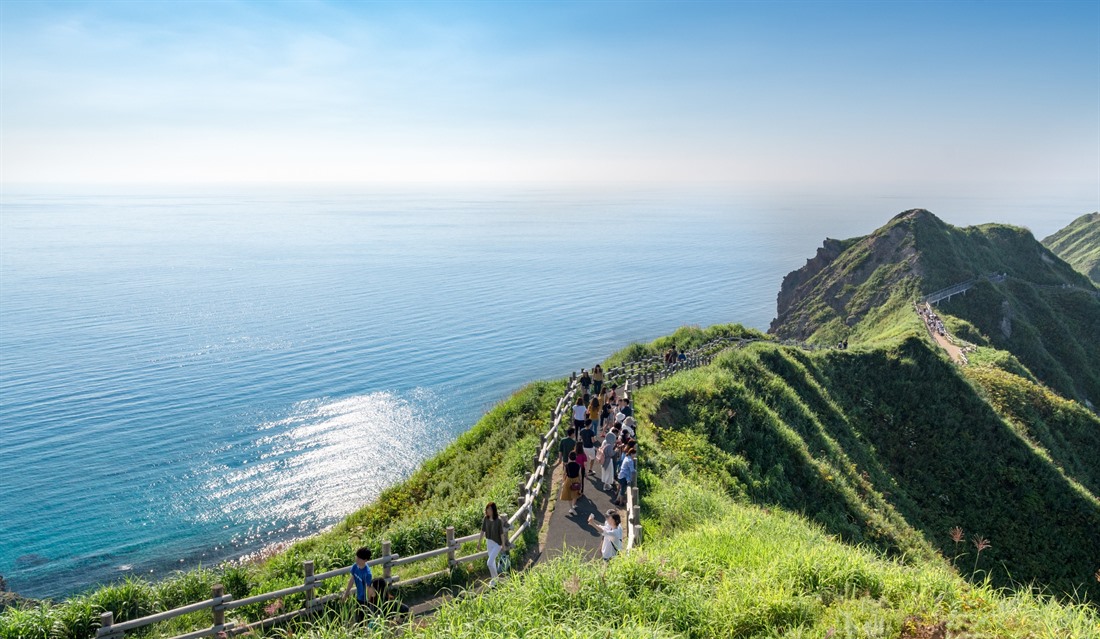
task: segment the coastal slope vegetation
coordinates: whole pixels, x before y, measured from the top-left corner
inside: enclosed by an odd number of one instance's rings
[[[961,547],[939,543],[949,530],[926,533],[910,524],[906,512],[923,508],[926,485],[911,475],[927,458],[903,461],[911,453],[879,452],[876,447],[915,426],[903,420],[886,425],[870,405],[920,377],[925,359],[947,370],[948,380],[931,379],[881,409],[915,408],[923,392],[968,393],[981,403],[974,389],[921,340],[908,340],[894,348],[868,353],[805,351],[763,342],[720,355],[712,365],[677,375],[636,394],[644,461],[639,476],[644,544],[606,564],[567,554],[515,574],[498,589],[458,599],[440,608],[431,619],[413,625],[376,627],[375,636],[436,637],[790,637],[848,639],[875,637],[909,639],[944,637],[1083,639],[1100,637],[1100,617],[1085,593],[1058,599],[1012,581],[1013,589],[998,588],[997,581],[1010,581],[1003,566],[1015,546],[999,543],[1008,532],[989,519],[1007,520],[1017,495],[991,496],[988,485],[973,486],[956,507],[944,505],[946,520],[982,531],[994,542],[979,555],[965,538]],[[952,456],[958,464],[977,448],[1031,473],[1027,453],[1008,436],[987,444],[985,429],[1007,430],[993,418],[968,441],[927,453]],[[296,637],[342,639],[356,635],[339,617],[331,616],[294,629]],[[857,388],[857,374],[891,377],[883,394],[864,402]],[[1064,560],[1089,566],[1091,550],[1068,548],[1083,541],[1085,523],[1067,539]],[[905,417],[918,422],[958,398],[951,394],[936,405]],[[1095,521],[1096,514],[1068,495],[1068,508]],[[852,379],[835,392],[817,386]],[[1028,484],[1026,492],[1059,489]],[[938,481],[951,485],[950,467]],[[983,480],[979,471],[961,479]]]
[[[836,350],[812,352],[762,342],[722,356],[711,367],[679,375],[659,387],[650,411],[662,448],[675,454],[669,464],[708,461],[700,472],[707,482],[742,500],[802,513],[844,541],[876,548],[891,556],[923,561],[939,557],[956,563],[961,574],[1007,587],[1035,587],[1062,596],[1096,599],[1100,551],[1100,503],[1099,499],[1100,419],[1080,405],[998,369],[979,369],[971,376],[948,362],[926,342],[913,336],[891,347],[852,351]],[[979,537],[993,544],[978,559],[973,544]],[[967,538],[956,542],[948,532],[958,526]]]
[[[888,344],[924,330],[912,306],[923,296],[966,281],[973,283],[969,291],[939,302],[937,309],[954,332],[977,347],[1001,352],[983,355],[1024,376],[1038,380],[1065,397],[1089,403],[1100,399],[1100,292],[1090,280],[1037,241],[1028,230],[999,223],[960,228],[948,225],[928,211],[917,209],[901,213],[869,235],[845,240],[827,240],[807,265],[785,276],[778,298],[778,314],[769,331],[777,336],[827,344],[844,340],[863,345]]]
[[[1096,284],[1100,286],[1100,212],[1094,212],[1079,217],[1062,229],[1042,240],[1044,245],[1080,272],[1086,275]]]

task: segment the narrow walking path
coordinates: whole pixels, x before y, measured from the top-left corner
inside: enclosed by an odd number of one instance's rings
[[[545,542],[543,546],[543,557],[549,559],[562,555],[566,550],[573,551],[579,550],[591,559],[599,558],[602,542],[602,538],[595,526],[588,522],[588,515],[594,515],[601,524],[609,510],[618,510],[626,521],[625,510],[612,504],[614,489],[604,491],[599,477],[587,476],[584,480],[584,494],[577,502],[576,515],[569,515],[569,503],[558,501],[558,497],[564,476],[560,464],[553,475],[551,512],[547,519]]]

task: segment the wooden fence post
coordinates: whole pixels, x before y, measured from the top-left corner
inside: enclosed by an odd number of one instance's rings
[[[312,610],[313,606],[314,592],[312,585],[315,581],[314,576],[314,562],[311,560],[304,560],[303,565],[304,585],[308,587],[304,594],[305,596],[305,610]]]
[[[453,569],[455,565],[455,530],[453,526],[448,526],[446,529],[446,543],[449,550],[447,555],[448,559],[448,567]]]
[[[389,583],[392,577],[392,561],[390,557],[391,551],[391,542],[385,539],[382,543],[382,554],[384,558],[383,569],[383,578]]]
[[[216,584],[212,586],[212,598],[220,601],[212,608],[213,616],[213,627],[221,627],[225,625],[225,610],[221,603],[220,599],[224,596],[224,586],[221,584]]]
[[[100,628],[97,632],[97,636],[108,636],[112,635],[111,627],[113,626],[113,612],[107,611],[100,614]]]

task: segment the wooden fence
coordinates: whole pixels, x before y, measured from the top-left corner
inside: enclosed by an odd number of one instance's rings
[[[208,610],[212,613],[212,626],[179,636],[173,639],[196,639],[221,635],[226,637],[259,628],[265,628],[316,612],[341,597],[343,591],[315,597],[319,585],[326,580],[348,576],[351,565],[315,575],[313,561],[304,561],[302,584],[237,600],[220,585],[215,585],[210,599],[116,624],[112,612],[102,613],[96,639],[123,639],[126,632],[169,620],[182,615]],[[488,550],[458,557],[461,545],[479,540],[480,532],[457,538],[453,527],[446,527],[445,546],[407,557],[392,553],[390,541],[382,541],[382,555],[366,563],[372,567],[382,567],[382,577],[396,587],[408,586],[445,575],[457,565],[487,559]],[[518,508],[507,520],[511,530],[509,540],[512,544],[535,522],[538,500],[547,484],[546,479],[551,470],[562,418],[571,419],[570,410],[580,388],[578,376],[573,372],[564,395],[556,403],[548,431],[540,436],[540,446],[532,461],[533,469],[519,491]],[[660,381],[679,371],[710,363],[714,353],[731,345],[755,341],[719,338],[684,354],[686,358],[666,365],[662,355],[626,362],[605,372],[606,384],[621,384],[628,392]],[[302,608],[270,616],[258,621],[239,625],[226,619],[226,612],[245,606],[265,603],[295,594],[305,594],[305,601]],[[633,548],[641,539],[639,492],[636,483],[627,491],[627,523],[625,549]],[[448,557],[448,568],[404,580],[393,573],[393,569],[442,556]]]

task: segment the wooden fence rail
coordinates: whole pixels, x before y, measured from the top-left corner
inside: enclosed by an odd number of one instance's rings
[[[341,597],[342,591],[315,598],[316,591],[326,580],[348,576],[351,565],[315,575],[313,561],[304,561],[302,584],[235,600],[220,584],[213,586],[211,599],[115,624],[112,612],[102,613],[96,639],[123,639],[126,632],[189,614],[209,609],[212,613],[212,626],[172,638],[174,639],[197,639],[221,635],[230,636],[258,628],[265,628],[313,613]],[[488,559],[487,550],[463,556],[456,555],[463,545],[480,539],[479,533],[457,538],[453,527],[447,527],[445,546],[407,557],[392,553],[389,540],[383,540],[381,556],[366,563],[371,567],[382,566],[382,576],[395,587],[408,586],[445,575],[460,564]],[[509,542],[513,543],[534,524],[537,501],[544,489],[557,448],[562,420],[571,409],[580,388],[578,376],[573,372],[565,391],[552,412],[549,430],[541,435],[538,452],[532,458],[532,470],[519,490],[517,509],[507,520],[510,527]],[[679,371],[710,363],[714,353],[735,343],[746,343],[730,338],[719,338],[685,354],[686,360],[666,364],[660,355],[623,363],[608,370],[605,375],[606,383],[620,384],[630,391],[658,382]],[[240,625],[225,620],[225,612],[245,606],[265,603],[301,593],[306,595],[302,608],[270,616],[254,622]],[[641,540],[639,493],[636,483],[627,492],[627,513],[626,548],[631,548]],[[448,556],[446,569],[403,580],[392,572],[395,568],[443,556]]]

